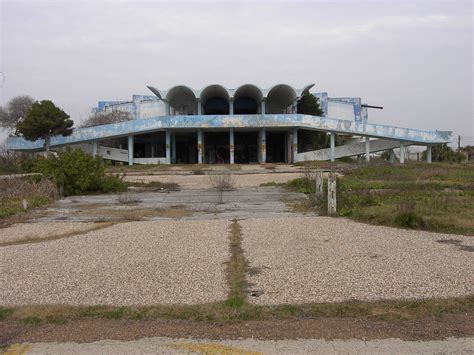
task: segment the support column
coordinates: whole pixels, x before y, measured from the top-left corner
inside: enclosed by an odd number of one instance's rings
[[[231,100],[229,102],[229,113],[230,115],[234,115],[234,102],[235,101]]]
[[[294,161],[291,161],[295,164],[298,151],[298,128],[294,128],[293,131],[293,140],[292,153],[293,151],[292,160]]]
[[[170,164],[171,162],[171,146],[170,148],[171,135],[169,130],[167,130],[166,133],[166,164]]]
[[[229,137],[229,144],[230,160],[229,158],[230,164],[234,164],[234,129],[232,128],[230,128]]]
[[[92,153],[93,157],[96,157],[97,154],[98,144],[97,140],[94,140],[92,143]]]
[[[334,132],[331,132],[330,135],[330,158],[331,162],[334,162],[335,160],[335,140],[336,136]]]
[[[170,114],[170,106],[168,101],[165,101],[165,115],[169,116]]]
[[[260,160],[262,164],[266,163],[266,129],[264,128],[263,127],[260,131]]]
[[[174,165],[176,162],[176,135],[174,132],[171,136],[171,161]]]
[[[261,105],[261,114],[264,115],[266,114],[266,101],[264,100],[262,100]]]
[[[396,160],[395,154],[393,149],[391,150],[390,151],[389,162],[392,164],[394,164]]]
[[[133,135],[129,135],[128,138],[128,163],[129,165],[133,165],[134,149],[134,139]]]
[[[370,140],[369,136],[366,136],[365,139],[365,161],[368,163],[370,160]]]
[[[198,115],[202,115],[202,105],[200,100],[198,100],[197,103],[197,109]]]
[[[400,164],[404,164],[405,158],[404,143],[402,142],[400,142]]]
[[[197,134],[198,134],[197,138],[198,152],[198,164],[202,164],[203,162],[203,148],[204,150],[203,143],[203,134],[202,130],[198,130]]]
[[[427,148],[427,152],[426,156],[427,160],[427,163],[430,164],[432,163],[432,149],[431,145],[428,145]]]
[[[336,192],[337,194],[336,181],[337,183],[336,175],[333,171],[328,174],[328,214],[331,215],[335,214],[337,210],[337,197]]]

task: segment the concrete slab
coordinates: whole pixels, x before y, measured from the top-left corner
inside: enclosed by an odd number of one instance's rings
[[[241,188],[223,193],[223,203],[220,203],[217,191],[213,189],[187,189],[179,191],[161,192],[148,192],[130,193],[131,197],[137,199],[137,203],[124,205],[119,202],[119,195],[115,194],[90,195],[86,196],[74,196],[58,201],[54,206],[47,209],[48,214],[35,220],[45,222],[52,221],[106,221],[127,219],[127,215],[133,215],[136,210],[137,219],[160,220],[173,218],[186,219],[238,219],[256,217],[263,218],[283,216],[296,216],[297,214],[291,212],[287,204],[289,202],[305,201],[307,197],[303,194],[288,192],[280,188],[270,187],[256,187],[254,188]],[[190,213],[182,213],[174,216],[164,212],[170,209],[180,209]],[[125,211],[121,215],[119,211]]]
[[[472,262],[474,247],[474,238],[466,236],[443,234],[367,225],[340,218],[320,217],[293,217],[289,218],[250,219],[238,222],[243,226],[243,248],[251,268],[248,280],[258,297],[249,297],[250,302],[257,304],[299,304],[313,302],[339,302],[355,300],[370,301],[385,299],[396,299],[439,298],[465,296],[474,293],[474,266]]]
[[[123,223],[75,237],[33,244],[13,245],[0,248],[0,258],[2,265],[0,272],[0,282],[2,289],[0,296],[0,305],[5,306],[41,304],[104,305],[197,304],[224,300],[228,294],[224,271],[225,263],[229,257],[228,234],[229,221],[219,220],[208,220],[206,221],[172,221]]]

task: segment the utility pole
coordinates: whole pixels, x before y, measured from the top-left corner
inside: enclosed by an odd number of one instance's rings
[[[458,135],[458,147],[457,151],[460,152],[461,146],[461,137],[462,136]]]

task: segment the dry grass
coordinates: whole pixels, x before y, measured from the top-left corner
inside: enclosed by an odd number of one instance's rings
[[[38,237],[30,236],[17,240],[4,242],[0,242],[0,247],[4,247],[14,245],[28,244],[37,243],[55,240],[77,236],[85,234],[89,232],[106,228],[112,226],[118,222],[102,222],[90,227],[83,230],[65,233],[61,233],[52,235],[45,237]]]
[[[32,196],[43,196],[51,200],[58,198],[58,191],[55,184],[49,180],[45,178],[40,179],[38,182],[34,182],[28,177],[13,177],[9,178],[0,178],[0,200],[5,199],[10,199],[15,198],[26,199]]]
[[[257,320],[285,320],[315,318],[333,318],[376,319],[390,321],[417,319],[428,317],[440,317],[450,314],[474,314],[474,296],[445,299],[430,299],[407,301],[352,302],[344,303],[327,303],[298,305],[256,306],[244,303],[240,307],[224,302],[185,306],[165,306],[161,305],[117,307],[109,306],[82,306],[48,305],[19,306],[10,308],[0,307],[0,320],[15,321],[34,325],[46,323],[60,324],[78,319],[91,318],[144,320],[157,319],[167,319],[201,321],[212,323],[220,323]]]
[[[121,194],[120,194],[119,193],[118,202],[120,204],[126,204],[124,205],[132,204],[136,204],[140,202],[142,200],[135,195],[133,195],[127,192]]]
[[[0,220],[2,225],[9,224],[9,222],[4,220],[27,210],[31,208],[35,208],[49,203],[59,197],[58,191],[55,184],[48,179],[42,178],[37,182],[33,181],[33,177],[12,177],[10,178],[0,178]]]

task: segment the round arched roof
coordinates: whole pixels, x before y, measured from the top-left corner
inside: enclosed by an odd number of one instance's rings
[[[195,93],[193,89],[187,86],[183,85],[178,85],[171,88],[167,91],[165,99],[168,101],[170,101],[177,98],[182,95],[190,96],[191,94],[195,99],[196,97]]]
[[[256,101],[258,103],[262,101],[264,96],[264,95],[262,91],[258,86],[251,84],[246,84],[239,86],[235,91],[233,96],[234,100],[238,99],[240,97],[250,97]]]
[[[220,97],[228,101],[232,98],[234,99],[247,96],[259,101],[265,99],[269,100],[271,104],[274,108],[273,111],[277,111],[282,107],[286,107],[299,97],[304,91],[312,88],[314,84],[307,85],[300,89],[296,89],[290,85],[281,83],[266,89],[262,89],[258,86],[253,84],[246,84],[238,86],[236,89],[230,89],[218,84],[212,84],[207,86],[200,90],[195,90],[188,86],[184,85],[175,86],[166,91],[159,90],[152,86],[147,87],[159,98],[166,101],[172,100],[180,95],[184,95],[188,98],[194,97],[204,103],[211,97]]]
[[[285,84],[277,84],[270,88],[267,95],[267,113],[274,114],[281,113],[298,98],[298,94],[296,90],[292,86]]]
[[[230,97],[228,89],[227,89],[221,85],[217,84],[212,84],[214,85],[209,85],[202,89],[199,96],[200,99],[203,104],[210,98],[213,97],[219,97],[229,101]]]

